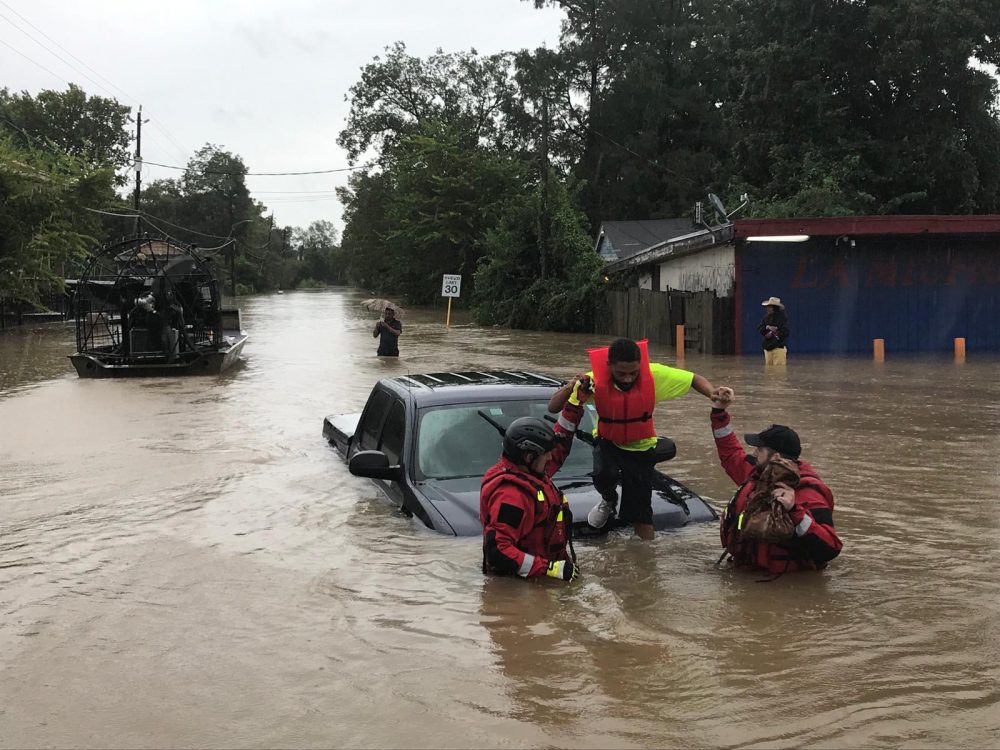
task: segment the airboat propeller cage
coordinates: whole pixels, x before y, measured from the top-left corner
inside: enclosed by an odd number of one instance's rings
[[[166,239],[143,236],[105,245],[88,258],[84,272],[76,283],[73,303],[78,353],[93,356],[109,364],[136,364],[157,357],[181,360],[195,356],[205,349],[220,346],[223,335],[222,302],[218,285],[208,262],[200,257],[192,246],[185,246]]]

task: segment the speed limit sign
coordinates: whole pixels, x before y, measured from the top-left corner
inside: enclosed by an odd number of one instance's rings
[[[442,290],[441,297],[460,297],[461,281],[461,275],[445,274],[443,276]]]

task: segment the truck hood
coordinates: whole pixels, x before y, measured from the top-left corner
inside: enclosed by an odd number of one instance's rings
[[[427,480],[416,483],[418,491],[446,520],[457,536],[478,535],[482,534],[482,527],[479,520],[480,500],[479,488],[469,489],[469,479],[455,480]],[[575,525],[585,521],[588,511],[600,500],[600,496],[593,487],[590,477],[584,476],[576,478],[561,478],[556,483],[557,487],[563,491],[569,502]]]

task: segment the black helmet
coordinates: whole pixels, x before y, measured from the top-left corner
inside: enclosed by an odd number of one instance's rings
[[[503,443],[503,452],[512,461],[517,464],[526,465],[526,454],[540,455],[553,449],[555,442],[555,434],[551,425],[543,419],[531,417],[522,417],[515,420],[506,428]]]

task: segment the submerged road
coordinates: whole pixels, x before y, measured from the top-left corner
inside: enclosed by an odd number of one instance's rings
[[[742,433],[779,421],[799,429],[807,456],[833,488],[844,552],[824,573],[789,575],[769,583],[713,565],[720,551],[716,526],[703,526],[660,535],[647,545],[624,534],[578,546],[584,578],[574,586],[483,578],[479,539],[443,538],[396,513],[365,480],[354,478],[320,434],[324,415],[359,410],[378,377],[446,369],[527,368],[566,378],[583,368],[593,336],[485,330],[464,322],[446,331],[443,312],[407,311],[399,361],[376,360],[372,322],[355,291],[332,290],[243,299],[244,326],[251,334],[242,365],[218,378],[93,381],[77,379],[66,356],[74,348],[71,328],[6,332],[0,340],[0,747],[763,747],[1000,747],[1000,636],[999,515],[1000,359],[972,355],[961,367],[942,357],[892,357],[882,366],[860,358],[806,358],[791,352],[787,372],[765,372],[761,357],[688,357],[685,366],[738,391],[733,423]],[[694,393],[658,408],[657,426],[679,444],[669,471],[721,508],[734,491],[715,458],[706,400]],[[674,363],[666,347],[653,347],[654,360]]]

